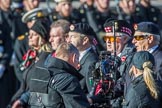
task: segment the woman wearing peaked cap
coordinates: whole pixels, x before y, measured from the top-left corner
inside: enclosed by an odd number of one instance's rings
[[[33,85],[32,84],[34,83],[32,79],[36,79],[47,75],[47,76],[50,74],[45,74],[37,73],[36,70],[36,66],[42,66],[44,62],[44,61],[51,51],[51,49],[48,42],[49,33],[50,27],[44,22],[39,20],[34,23],[34,24],[30,29],[29,31],[28,42],[29,40],[28,44],[30,47],[30,48],[27,52],[23,57],[23,61],[24,60],[21,64],[19,69],[20,72],[24,72],[23,77],[24,75],[21,85],[20,89],[17,92],[12,99],[11,106],[12,104],[12,108],[16,108],[18,106],[26,106],[28,102],[29,94],[29,89],[32,89]],[[40,86],[36,84],[35,86]]]
[[[132,74],[134,78],[131,83],[131,85],[126,94],[124,104],[124,108],[161,108],[160,105],[160,90],[152,74],[153,74],[155,62],[154,57],[152,54],[146,51],[142,51],[135,53],[135,55],[133,57],[132,66],[130,72],[130,74]]]

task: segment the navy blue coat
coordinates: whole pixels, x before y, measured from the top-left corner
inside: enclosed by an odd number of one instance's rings
[[[131,82],[130,87],[126,94],[125,99],[123,103],[124,107],[123,105],[123,108],[160,108],[159,105],[159,99],[158,101],[153,98],[150,93],[149,90],[146,85],[143,78],[143,75],[141,75],[137,77]]]

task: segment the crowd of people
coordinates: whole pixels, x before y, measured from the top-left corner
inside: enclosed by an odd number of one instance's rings
[[[161,108],[162,106],[162,48],[162,12],[156,7],[151,4],[151,0],[119,0],[115,8],[110,8],[111,0],[83,0],[77,1],[81,4],[77,8],[72,5],[73,0],[54,0],[56,6],[45,8],[40,7],[40,0],[0,0],[0,88],[0,108]]]

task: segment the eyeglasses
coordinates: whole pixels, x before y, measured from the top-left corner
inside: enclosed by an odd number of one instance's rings
[[[135,34],[134,39],[138,41],[146,39],[147,36],[148,38],[148,35],[136,35]]]
[[[114,42],[115,40],[114,36],[104,36],[103,38],[105,42],[108,40],[111,42]],[[120,36],[116,36],[116,42],[119,42],[119,37],[122,37]]]

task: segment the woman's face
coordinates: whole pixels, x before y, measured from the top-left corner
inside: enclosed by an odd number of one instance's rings
[[[40,35],[36,32],[33,30],[29,30],[28,43],[29,46],[35,48],[36,49],[40,47],[41,43],[41,39],[42,39]]]

